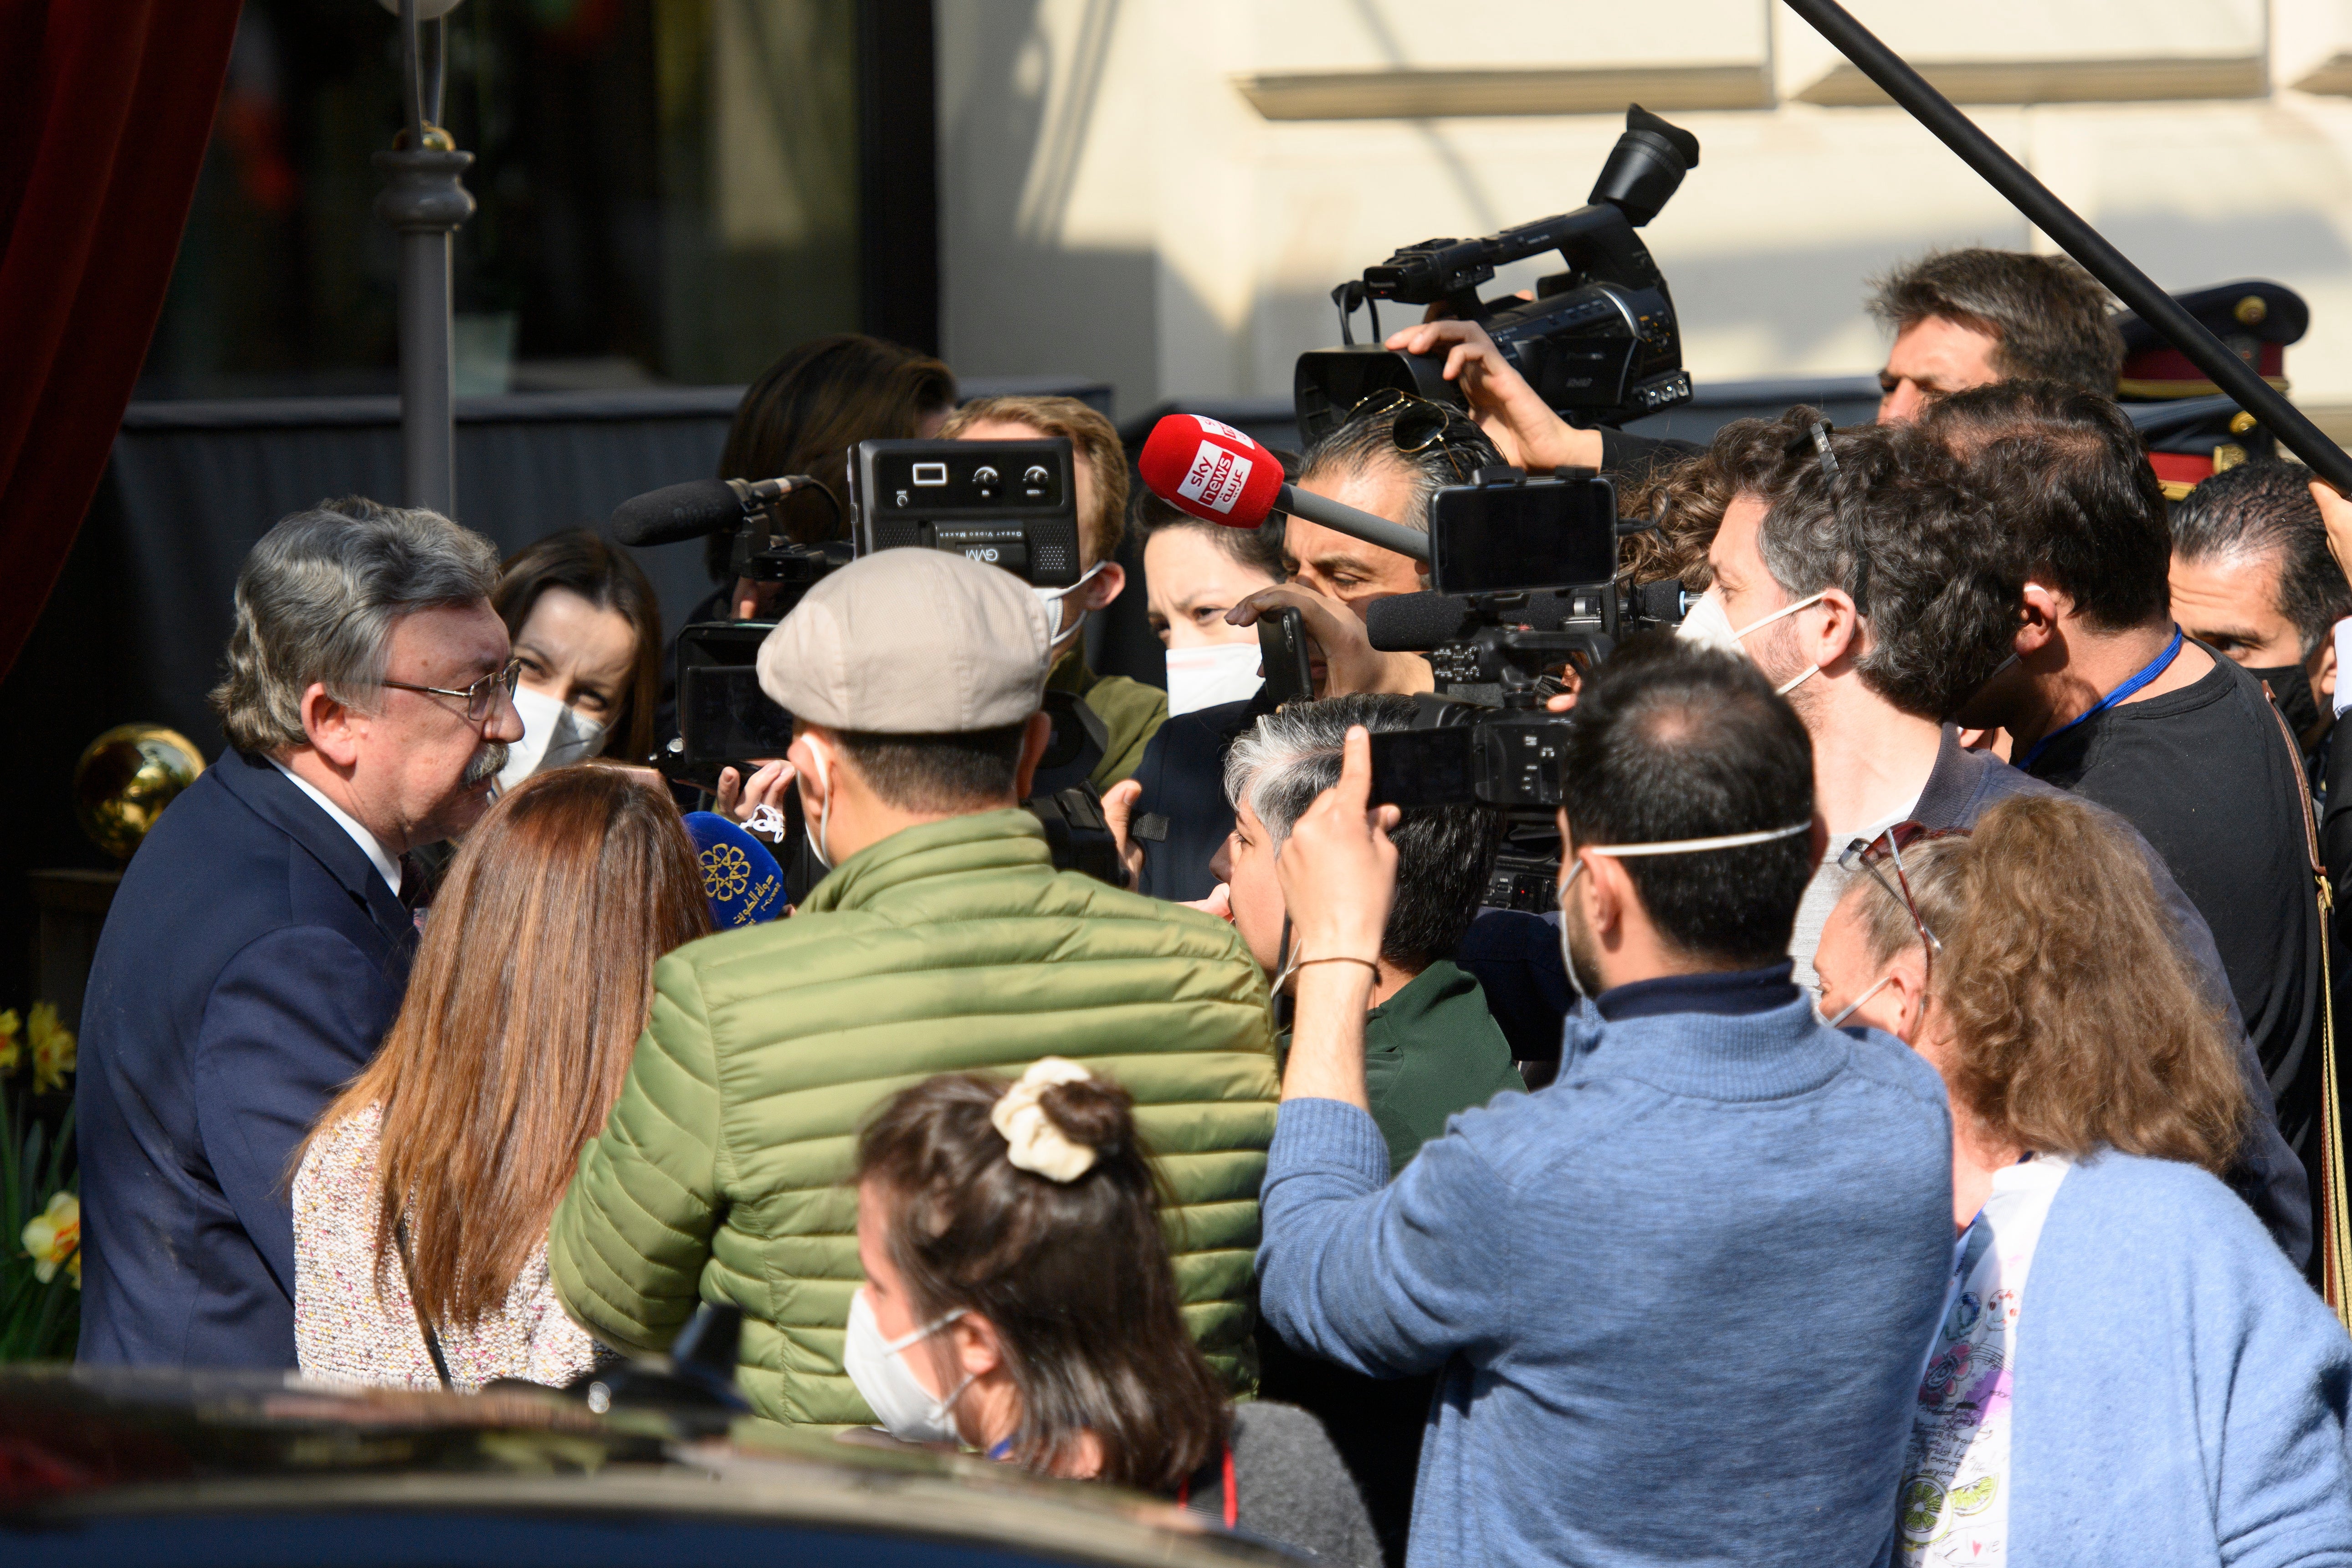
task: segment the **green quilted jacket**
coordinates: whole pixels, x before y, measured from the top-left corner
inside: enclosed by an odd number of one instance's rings
[[[820,883],[793,918],[697,941],[657,963],[651,1016],[608,1124],[587,1148],[551,1226],[552,1281],[567,1311],[599,1341],[633,1351],[665,1348],[701,1300],[737,1304],[745,1313],[739,1378],[759,1414],[784,1423],[858,1424],[873,1418],[840,1366],[848,1303],[860,1278],[851,1175],[856,1131],[882,1098],[943,1070],[1017,1072],[1048,1054],[1083,1060],[1126,1089],[1180,1206],[1169,1218],[1187,1321],[1213,1363],[1240,1393],[1255,1383],[1251,1272],[1260,1232],[1257,1196],[1278,1100],[1265,981],[1231,928],[1213,918],[1054,870],[1036,819],[1017,809],[919,825],[857,853]]]

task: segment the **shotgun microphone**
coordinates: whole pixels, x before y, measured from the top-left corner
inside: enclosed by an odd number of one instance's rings
[[[677,542],[735,528],[751,510],[773,503],[793,491],[815,483],[804,475],[759,480],[702,479],[672,485],[624,500],[612,513],[612,536],[624,546],[645,547]]]

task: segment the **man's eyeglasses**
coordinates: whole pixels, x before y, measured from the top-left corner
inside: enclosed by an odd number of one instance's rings
[[[1348,417],[1375,416],[1394,412],[1390,432],[1399,452],[1415,456],[1434,446],[1440,448],[1462,483],[1471,482],[1455,448],[1484,440],[1475,423],[1461,410],[1392,386],[1371,393],[1350,408]]]
[[[500,692],[510,700],[519,683],[522,661],[513,658],[502,669],[484,677],[464,689],[444,689],[386,679],[375,683],[383,687],[464,700],[466,719],[470,723],[478,725],[486,721],[495,710]]]
[[[1852,839],[1839,856],[1836,863],[1842,871],[1866,870],[1890,896],[1903,904],[1921,939],[1924,963],[1923,989],[1932,982],[1934,956],[1942,951],[1940,941],[1921,919],[1902,861],[1903,852],[1916,846],[1946,838],[1968,837],[1968,828],[1932,829],[1916,821],[1905,821],[1871,837]],[[1880,866],[1891,863],[1895,880],[1890,884]]]

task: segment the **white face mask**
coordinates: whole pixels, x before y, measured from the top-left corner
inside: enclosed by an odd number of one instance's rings
[[[1842,1026],[1871,997],[1891,982],[1894,976],[1891,972],[1872,985],[1834,1016],[1825,1020],[1827,1026],[1833,1028]]]
[[[832,791],[830,785],[828,763],[824,750],[814,740],[803,737],[803,742],[811,759],[811,766],[820,786],[824,792],[824,799],[820,807],[815,832],[809,841],[811,852],[824,870],[829,873],[834,864],[830,857],[827,837]]]
[[[538,772],[552,770],[593,756],[601,748],[607,727],[546,694],[519,684],[512,698],[525,731],[521,740],[509,747],[507,761],[498,775],[500,791],[510,789]]]
[[[1166,657],[1169,710],[1171,716],[1248,699],[1262,687],[1260,646],[1254,637],[1248,641],[1168,649]]]
[[[1719,597],[1712,587],[1689,609],[1675,636],[1704,647],[1747,654],[1744,639],[1760,628],[1819,602],[1827,594],[1825,589],[1767,615],[1740,628],[1733,628]],[[1821,668],[1815,664],[1777,688],[1775,693],[1785,697]]]
[[[1044,605],[1051,621],[1058,626],[1062,599],[1083,586],[1101,573],[1109,563],[1098,563],[1075,582],[1064,587],[1033,586],[1033,591]],[[1090,610],[1081,610],[1076,620],[1067,627],[1055,633],[1052,647],[1056,655],[1068,641],[1082,630]]]
[[[964,1315],[960,1309],[895,1340],[884,1339],[864,1287],[854,1291],[848,1318],[843,1361],[845,1370],[884,1428],[902,1441],[919,1443],[956,1443],[961,1440],[951,1415],[953,1405],[973,1380],[969,1375],[944,1397],[931,1394],[906,1363],[902,1352]]]
[[[1564,967],[1571,987],[1580,1004],[1591,1000],[1580,973],[1571,941],[1567,910],[1567,883],[1560,886],[1559,926],[1559,947]],[[1569,880],[1573,881],[1575,872],[1571,870]]]
[[[1561,949],[1571,986],[1581,999],[1591,999],[1578,973],[1569,937],[1568,916],[1570,889],[1586,867],[1586,854],[1619,858],[1706,852],[1769,843],[1811,832],[1811,819],[1783,827],[1672,841],[1586,846],[1577,851],[1559,884],[1557,899],[1561,919]]]
[[[1734,630],[1719,596],[1711,587],[1691,605],[1675,633],[1677,638],[1706,647],[1737,653],[1744,653],[1738,633]]]

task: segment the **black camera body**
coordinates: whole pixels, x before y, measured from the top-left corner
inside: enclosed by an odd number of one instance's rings
[[[1654,216],[1699,158],[1696,138],[1633,105],[1584,207],[1477,239],[1440,238],[1408,247],[1333,291],[1340,311],[1342,347],[1302,353],[1294,371],[1294,399],[1302,438],[1311,441],[1336,425],[1364,397],[1388,387],[1460,405],[1461,392],[1442,377],[1444,356],[1411,356],[1379,346],[1378,300],[1427,307],[1443,301],[1453,315],[1482,323],[1501,352],[1550,407],[1581,425],[1612,425],[1674,407],[1692,396],[1671,295],[1657,265],[1634,230]],[[1539,279],[1534,300],[1482,299],[1477,291],[1499,266],[1557,250],[1569,270]],[[1375,342],[1355,345],[1349,318],[1359,303],[1370,309]]]
[[[1082,572],[1072,443],[1057,437],[1015,441],[867,440],[854,448],[848,470],[854,540],[859,555],[893,548],[914,547],[954,551],[1013,573],[1038,587],[1065,587],[1075,584]]]
[[[732,528],[730,569],[736,577],[782,585],[774,613],[786,615],[815,583],[859,555],[906,546],[950,551],[1012,573],[1036,587],[1069,587],[1082,575],[1073,446],[1066,437],[1020,441],[868,440],[849,453],[850,540],[803,545],[786,539],[777,508],[786,496],[812,483],[802,478],[698,484],[674,508],[682,519],[698,504],[727,514],[721,522],[703,511],[697,531]],[[681,628],[677,646],[677,738],[655,761],[669,777],[715,791],[719,770],[782,756],[793,741],[793,718],[757,684],[756,656],[776,620],[701,622]],[[1067,693],[1047,692],[1044,704],[1055,727],[1027,806],[1045,826],[1055,863],[1120,886],[1124,868],[1089,776],[1107,743],[1099,721]],[[677,530],[657,497],[639,498],[642,534]]]
[[[1621,619],[1614,568],[1618,523],[1613,486],[1585,472],[1530,478],[1510,469],[1479,469],[1473,484],[1440,489],[1431,505],[1432,592],[1376,602],[1366,618],[1375,648],[1425,652],[1433,669],[1435,692],[1421,700],[1417,727],[1371,736],[1372,799],[1402,806],[1480,804],[1503,809],[1512,820],[1486,895],[1488,904],[1539,911],[1551,907],[1557,841],[1550,814],[1563,800],[1569,721],[1545,707],[1568,666],[1592,668],[1613,650]]]
[[[812,544],[795,544],[784,536],[777,510],[783,498],[813,483],[803,479],[724,481],[740,511],[731,525],[730,570],[736,577],[783,586],[773,605],[778,618],[789,612],[814,584],[857,556],[899,546],[948,550],[1008,571],[1036,586],[1068,586],[1081,573],[1073,447],[1066,437],[1013,441],[868,440],[849,453],[850,540]],[[791,740],[791,719],[758,689],[752,661],[774,620],[697,623],[680,630],[677,646],[678,743],[660,762],[678,776],[711,784],[719,767],[781,754]]]

